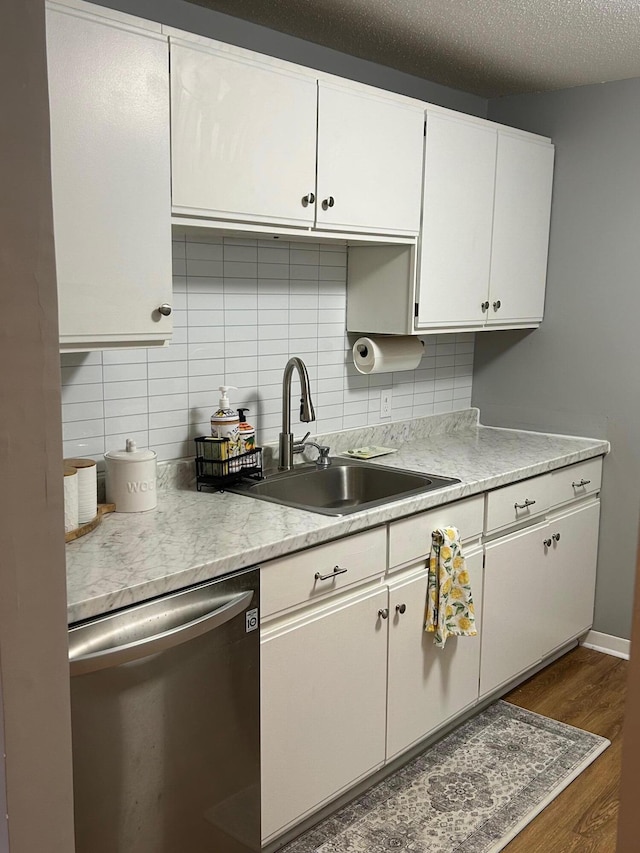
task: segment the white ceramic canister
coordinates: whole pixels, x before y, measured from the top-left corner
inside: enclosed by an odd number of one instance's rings
[[[138,450],[135,441],[127,438],[125,450],[109,451],[105,454],[105,473],[106,499],[108,503],[114,503],[116,512],[138,512],[150,510],[157,506],[156,478],[157,474],[157,454],[150,450]]]

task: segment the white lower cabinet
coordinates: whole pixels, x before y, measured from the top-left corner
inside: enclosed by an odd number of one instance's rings
[[[486,545],[483,611],[482,658],[480,681],[480,696],[491,693],[540,661],[555,649],[579,635],[591,626],[593,617],[599,512],[599,500],[572,508],[543,522],[503,537]]]
[[[466,566],[471,579],[478,635],[473,637],[452,637],[447,639],[444,649],[437,648],[433,641],[433,634],[424,632],[424,622],[428,572],[426,568],[417,575],[404,580],[399,579],[389,584],[389,626],[388,683],[386,758],[390,760],[424,738],[433,731],[477,701],[480,663],[480,638],[483,561],[481,549],[465,552]]]
[[[492,698],[592,626],[598,534],[601,460],[593,459],[422,512],[266,563],[261,573],[262,805],[262,841],[269,844],[370,775],[472,709],[478,702]],[[459,528],[473,595],[478,636],[448,638],[443,650],[433,645],[433,634],[423,631],[432,530],[443,525]]]
[[[387,589],[379,586],[361,595],[340,600],[337,604],[314,610],[306,615],[263,631],[261,641],[262,703],[261,707],[262,777],[262,835],[264,843],[382,765],[385,755],[387,622],[377,614],[387,607]]]

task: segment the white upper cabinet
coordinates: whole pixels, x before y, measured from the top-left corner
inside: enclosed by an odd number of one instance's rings
[[[395,334],[536,327],[543,318],[550,219],[554,148],[548,139],[486,122],[431,109],[427,110],[421,232],[417,246],[357,246],[349,248],[347,331]]]
[[[463,121],[438,114],[428,115],[426,132],[423,223],[419,267],[420,285],[417,326],[452,325],[482,325],[486,318],[491,262],[491,248],[497,133],[493,127]]]
[[[264,59],[211,44],[189,44],[171,38],[172,160],[173,213],[238,222],[251,222],[330,230],[417,235],[420,225],[423,116],[422,108],[363,90],[339,87]]]
[[[73,9],[53,4],[47,6],[47,49],[50,107],[52,188],[61,349],[76,350],[122,346],[161,344],[171,336],[171,264],[169,98],[168,41],[156,31],[129,25],[130,16],[98,17],[84,12],[84,4],[75,3]]]
[[[174,212],[229,220],[277,222],[290,225],[311,226],[314,221],[316,142],[316,83],[314,79],[297,76],[211,49],[178,44],[171,41],[172,156],[172,200]]]
[[[543,317],[550,221],[554,149],[548,142],[512,135],[501,129],[498,136],[490,284],[490,304],[487,319],[489,324],[538,323]]]
[[[423,130],[423,112],[420,108],[359,92],[335,87],[320,80],[319,85],[318,118],[317,205],[317,226],[323,228],[417,234],[420,224]]]
[[[543,316],[550,218],[554,147],[544,138],[510,132],[504,128],[428,113],[427,124],[422,228],[416,298],[417,305],[416,328],[420,330],[447,328],[533,327],[539,324]]]

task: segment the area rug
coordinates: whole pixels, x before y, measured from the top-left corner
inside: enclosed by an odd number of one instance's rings
[[[504,701],[498,701],[459,727],[393,774],[283,848],[280,853],[384,853],[400,850],[416,853],[497,853],[599,755],[611,744],[607,739],[522,709]]]

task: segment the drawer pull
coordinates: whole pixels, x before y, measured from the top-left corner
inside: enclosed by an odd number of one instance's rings
[[[381,618],[386,620],[388,618],[389,612],[387,608],[383,608],[385,609],[379,609],[378,612],[378,616]]]
[[[578,482],[572,482],[572,487],[575,488],[579,488],[587,485],[591,483],[591,480],[582,479]]]
[[[536,503],[536,501],[534,500],[525,499],[524,503],[520,504],[516,502],[514,505],[515,510],[528,508]]]
[[[548,538],[544,540],[543,541],[544,546],[548,548],[551,547],[552,543],[552,539],[550,538]]]
[[[348,570],[345,568],[340,568],[339,566],[335,566],[332,572],[326,575],[322,575],[319,571],[315,573],[315,580],[318,580],[322,581],[332,579],[339,575],[347,572]]]
[[[552,540],[556,542],[559,542],[561,537],[559,532],[554,534],[552,534]]]
[[[406,605],[407,604],[403,603],[401,604],[397,604],[396,607],[396,612],[399,614],[404,614],[406,611]]]

